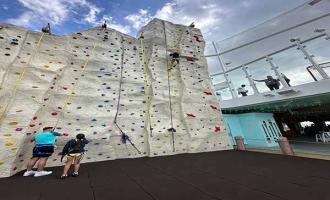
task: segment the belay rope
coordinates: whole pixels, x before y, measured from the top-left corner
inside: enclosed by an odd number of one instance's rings
[[[123,36],[121,36],[121,46],[122,50],[121,59],[121,70],[120,77],[119,92],[118,97],[117,108],[114,120],[114,124],[116,125],[119,130],[121,134],[121,142],[124,144],[126,144],[127,141],[131,144],[138,153],[141,154],[141,152],[139,150],[131,140],[128,135],[124,133],[122,129],[121,129],[117,123],[117,118],[119,110],[121,96],[121,92],[123,77],[123,71],[124,57],[124,53],[125,49],[123,43]]]
[[[172,106],[171,93],[170,76],[170,70],[172,66],[169,67],[168,55],[167,44],[167,39],[166,30],[165,21],[162,21],[164,34],[165,44],[166,61],[167,65],[168,84],[169,102],[170,114],[171,128],[167,129],[170,133],[171,131],[172,143],[172,149],[174,153],[175,151],[175,143],[174,132],[176,132],[173,125],[173,113]]]

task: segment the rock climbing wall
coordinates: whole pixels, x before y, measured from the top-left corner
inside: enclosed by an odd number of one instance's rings
[[[10,176],[24,169],[32,153],[33,144],[31,138],[45,126],[56,127],[57,132],[68,133],[69,137],[58,137],[55,152],[48,162],[48,166],[61,166],[59,153],[65,143],[79,133],[84,133],[90,141],[83,162],[92,162],[122,158],[132,158],[146,156],[155,156],[223,150],[232,148],[228,135],[225,129],[217,100],[207,70],[206,60],[203,56],[204,40],[198,29],[177,25],[157,19],[154,19],[140,31],[137,39],[112,29],[95,28],[65,36],[50,35],[37,32],[30,32],[10,24],[0,24],[0,177]],[[169,53],[180,52],[179,64],[172,66]],[[123,132],[129,137],[129,141],[122,141]]]

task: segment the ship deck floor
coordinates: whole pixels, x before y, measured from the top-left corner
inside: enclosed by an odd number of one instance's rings
[[[272,200],[276,199],[305,200],[326,200],[330,200],[330,165],[329,161],[254,152],[229,150],[225,151],[169,156],[150,158],[126,159],[82,164],[80,176],[75,178],[71,177],[64,180],[59,179],[62,167],[48,168],[53,170],[53,174],[45,177],[22,177],[22,172],[10,178],[0,178],[0,191],[1,199],[8,200],[16,199],[33,200],[64,200],[68,199],[87,200],[108,200],[112,199],[121,200],[153,200],[208,200],[212,199],[235,200]]]

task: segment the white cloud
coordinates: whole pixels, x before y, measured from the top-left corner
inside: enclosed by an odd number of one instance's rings
[[[102,9],[98,7],[94,4],[86,0],[18,0],[27,10],[20,15],[16,18],[12,18],[7,20],[7,22],[17,25],[26,27],[31,28],[40,27],[44,25],[45,23],[50,22],[53,26],[60,25],[66,21],[70,19],[75,22],[81,23],[85,23],[93,25],[97,25],[101,24],[101,19],[97,16],[101,13]]]
[[[9,9],[8,6],[4,5],[2,6],[3,10],[8,10]]]
[[[132,14],[125,17],[125,19],[129,21],[135,29],[139,29],[153,18],[147,9],[140,9],[138,13],[136,14]]]

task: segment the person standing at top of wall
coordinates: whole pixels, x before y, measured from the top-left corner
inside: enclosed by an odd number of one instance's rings
[[[241,87],[238,88],[238,94],[243,96],[247,96],[248,90],[246,89],[244,84],[242,84]]]
[[[50,23],[48,23],[47,26],[46,26],[42,28],[42,32],[47,33],[50,35],[51,35],[51,30]]]
[[[268,75],[266,79],[261,80],[257,80],[253,79],[254,81],[259,82],[265,82],[266,85],[270,90],[279,89],[280,83],[278,79],[274,79],[273,77]]]
[[[35,145],[33,149],[33,156],[30,160],[27,166],[27,169],[23,176],[32,176],[36,177],[48,175],[52,173],[52,171],[44,171],[44,168],[46,164],[48,159],[52,154],[54,151],[54,145],[56,140],[56,136],[66,136],[69,134],[63,134],[55,132],[54,131],[53,127],[45,127],[42,132],[36,134],[33,138],[34,143],[35,141]],[[32,170],[34,166],[38,161],[37,167],[37,171]]]

